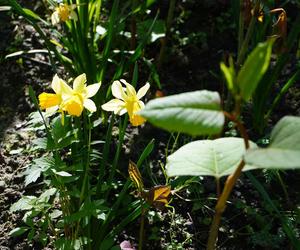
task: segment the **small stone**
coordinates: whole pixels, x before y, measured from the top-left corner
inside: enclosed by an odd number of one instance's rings
[[[2,190],[6,188],[6,184],[5,181],[1,180],[0,183],[0,190]]]

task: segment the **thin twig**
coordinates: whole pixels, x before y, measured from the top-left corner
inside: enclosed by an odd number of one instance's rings
[[[234,173],[230,175],[227,179],[223,190],[221,195],[218,200],[217,204],[215,208],[215,213],[212,224],[211,225],[210,232],[207,244],[207,250],[211,250],[215,249],[216,244],[218,235],[218,232],[222,215],[226,207],[226,202],[237,180],[240,176],[243,168],[245,166],[245,162],[242,160],[236,169]],[[238,118],[236,118],[237,116],[224,112],[225,116],[229,118],[231,120],[235,122],[244,140],[246,150],[247,149],[249,148],[249,141],[247,132],[244,126],[241,121],[240,122]]]

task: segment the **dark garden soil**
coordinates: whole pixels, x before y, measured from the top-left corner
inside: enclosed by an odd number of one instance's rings
[[[0,12],[0,166],[0,250],[19,249],[52,249],[52,247],[44,248],[36,242],[28,242],[26,237],[10,237],[9,232],[17,226],[22,225],[22,214],[9,212],[10,206],[20,198],[22,194],[36,194],[40,192],[39,185],[24,186],[24,178],[22,174],[28,165],[34,158],[32,141],[39,137],[40,131],[28,130],[28,115],[35,110],[28,94],[28,86],[32,85],[36,92],[40,92],[49,84],[54,74],[48,60],[47,54],[33,54],[5,59],[6,55],[20,50],[43,49],[43,45],[33,28],[22,19],[14,17],[9,13]],[[217,90],[224,95],[219,72],[219,63],[228,52],[232,52],[236,49],[234,30],[229,20],[226,1],[205,1],[198,3],[187,0],[187,4],[177,7],[177,15],[183,7],[189,14],[185,22],[176,24],[181,32],[181,37],[175,37],[168,47],[166,61],[160,70],[163,95],[168,95],[189,90],[206,89]],[[213,178],[204,178],[192,189],[188,189],[181,193],[174,203],[176,214],[170,212],[158,213],[159,219],[154,216],[146,223],[147,249],[166,249],[167,244],[174,242],[174,249],[204,249],[213,212],[215,201],[215,184]],[[278,218],[273,218],[267,204],[261,201],[261,196],[254,188],[249,179],[243,176],[234,191],[224,217],[219,240],[220,249],[291,249],[288,240],[282,236],[282,227]],[[141,130],[129,129],[126,140],[124,159],[137,159],[141,149],[154,137],[156,141],[152,159],[153,171],[159,173],[159,162],[165,162],[165,148],[170,138],[169,134],[147,124]],[[293,211],[300,203],[299,172],[289,171],[282,175],[283,181],[287,186],[288,197],[285,196],[285,189],[265,173],[257,172],[255,173],[262,182],[270,181],[263,184],[282,211]],[[270,127],[284,115],[300,115],[300,83],[298,82],[289,91],[270,120]],[[137,244],[136,229],[129,229],[118,240],[128,239]],[[187,45],[181,40],[189,34],[194,34]],[[41,5],[32,4],[40,1],[30,1],[31,7],[39,10]],[[188,141],[189,137],[180,137],[178,145]],[[157,52],[158,44],[150,48],[149,54]],[[187,241],[183,248],[176,248],[180,242]],[[272,227],[262,230],[267,224]],[[162,15],[165,8],[162,2]],[[151,90],[154,97],[155,90]]]
[[[47,54],[34,54],[29,56],[15,57],[5,59],[5,56],[17,51],[43,48],[43,45],[33,28],[22,19],[14,18],[5,12],[0,12],[0,71],[1,79],[0,88],[0,159],[0,249],[38,249],[33,243],[27,242],[26,238],[14,238],[9,236],[9,232],[17,226],[21,225],[22,214],[14,213],[9,213],[10,206],[20,198],[22,194],[29,194],[38,193],[39,186],[24,187],[24,178],[22,174],[28,165],[35,156],[31,154],[32,145],[32,141],[39,136],[39,132],[27,131],[28,116],[34,109],[28,93],[28,86],[32,85],[34,89],[41,91],[44,85],[48,84],[54,76],[47,58]]]

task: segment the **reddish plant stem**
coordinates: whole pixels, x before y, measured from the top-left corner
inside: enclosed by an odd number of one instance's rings
[[[234,173],[229,176],[228,177],[225,183],[224,188],[218,200],[217,204],[215,208],[215,213],[211,226],[208,240],[207,245],[207,250],[211,250],[215,249],[218,235],[218,232],[221,220],[222,215],[226,207],[226,203],[237,180],[240,176],[243,168],[245,166],[245,162],[242,160],[236,169]],[[240,133],[244,140],[246,150],[247,149],[249,148],[249,138],[246,130],[244,126],[240,120],[236,117],[236,115],[225,112],[224,111],[224,115],[232,121],[236,123],[238,129],[239,129]]]

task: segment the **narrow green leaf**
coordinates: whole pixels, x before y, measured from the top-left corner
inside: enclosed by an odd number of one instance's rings
[[[36,109],[40,111],[39,104],[35,94],[35,92],[30,84],[29,89],[29,95],[31,99],[34,104]]]
[[[24,14],[33,19],[31,20],[35,20],[34,19],[38,21],[40,21],[49,26],[50,24],[44,20],[37,14],[33,12],[33,11],[29,9],[23,8]]]
[[[120,25],[119,21],[117,18],[117,16],[119,8],[119,0],[114,0],[112,6],[112,8],[110,14],[107,32],[106,38],[105,45],[102,56],[102,62],[101,69],[99,75],[100,76],[96,79],[102,81],[104,76],[104,72],[105,72],[108,59],[111,49],[113,39],[115,35],[116,31],[118,25]]]
[[[237,83],[239,87],[241,96],[245,101],[249,100],[256,88],[259,82],[267,70],[270,62],[273,42],[274,42],[274,39],[271,39],[266,42],[258,44],[251,54],[247,58],[245,63],[238,74],[237,79]]]
[[[136,87],[138,79],[138,65],[135,61],[134,67],[133,76],[131,83],[132,86],[135,87]]]
[[[57,175],[64,177],[70,177],[73,176],[69,173],[65,171],[57,171],[54,169],[52,169],[53,173],[55,173]]]
[[[156,41],[156,40],[165,36],[166,29],[165,24],[166,23],[162,20],[156,20],[156,21],[153,26],[152,31],[148,37],[147,43],[151,43]],[[153,20],[152,19],[148,19],[146,20],[138,23],[137,26],[137,31],[138,39],[142,40],[146,37],[149,30],[153,22]]]
[[[110,209],[102,205],[102,202],[96,202],[98,201],[92,202],[90,202],[86,201],[82,207],[81,206],[80,210],[70,215],[66,216],[64,216],[64,220],[66,223],[79,222],[82,218],[87,217],[93,216],[97,216],[101,213],[105,212]]]
[[[25,227],[18,227],[16,228],[15,228],[9,232],[9,235],[14,237],[19,236],[23,234],[27,231],[28,231],[29,228]]]
[[[289,223],[287,216],[286,217],[284,213],[281,213],[274,203],[270,197],[267,192],[258,180],[249,172],[247,172],[246,175],[251,181],[256,189],[258,190],[261,195],[261,196],[265,202],[269,205],[269,210],[271,210],[273,216],[273,212],[275,212],[278,218],[281,220],[283,229],[290,240],[295,250],[296,249],[300,249],[300,243],[298,239],[297,238],[297,233]]]
[[[244,140],[241,138],[227,137],[229,138],[221,138],[214,140],[200,140],[189,143],[180,148],[167,158],[167,163],[166,167],[168,176],[206,176],[204,175],[212,176],[219,178],[223,176],[232,174],[240,163],[245,152]],[[246,165],[243,170],[245,171],[254,169],[254,167]],[[255,149],[256,144],[250,141],[250,147]]]
[[[11,10],[11,6],[0,6],[0,12],[5,11],[10,11]],[[2,2],[1,4],[4,4],[5,2],[4,3]]]
[[[108,238],[113,237],[116,235],[120,234],[125,227],[131,222],[132,222],[138,218],[141,214],[141,207],[139,206],[134,209],[134,210],[118,223],[114,228],[107,236]]]
[[[144,149],[142,153],[141,155],[140,153],[140,157],[137,163],[138,168],[140,165],[141,167],[141,165],[148,156],[150,155],[154,148],[154,139],[152,139]]]
[[[236,85],[235,87],[236,81],[236,75],[233,61],[232,57],[230,57],[229,62],[229,67],[226,66],[225,63],[221,62],[220,67],[221,70],[226,80],[227,86],[227,87],[234,95],[236,92]]]
[[[258,168],[268,168],[287,169],[291,169],[300,168],[300,117],[286,116],[279,121],[275,126],[271,134],[269,147],[265,148],[255,149],[247,151],[245,158],[246,163],[254,165]]]
[[[193,135],[207,135],[220,133],[224,123],[224,115],[220,107],[220,95],[216,92],[204,90],[200,91],[195,91],[151,100],[140,113],[145,118],[150,122],[157,126],[172,132],[174,131],[187,133]]]
[[[130,57],[129,62],[132,63],[136,61],[141,57],[142,53],[144,48],[147,43],[148,40],[151,35],[153,28],[157,20],[159,12],[157,12],[156,15],[151,23],[151,24],[147,32],[140,43],[139,44],[135,50],[134,54]]]
[[[298,82],[298,81],[300,74],[300,69],[298,69],[296,73],[288,80],[280,90],[276,97],[275,97],[273,102],[267,113],[265,117],[266,121],[268,119],[275,108],[279,103],[282,98],[287,92],[294,83]]]
[[[160,79],[160,77],[158,73],[155,65],[152,61],[147,59],[143,57],[142,59],[143,59],[145,63],[149,68],[151,72],[150,76],[149,77],[149,81],[153,82],[151,81],[153,80],[155,82],[158,88],[158,89],[162,89]],[[151,85],[152,87],[152,84]]]

